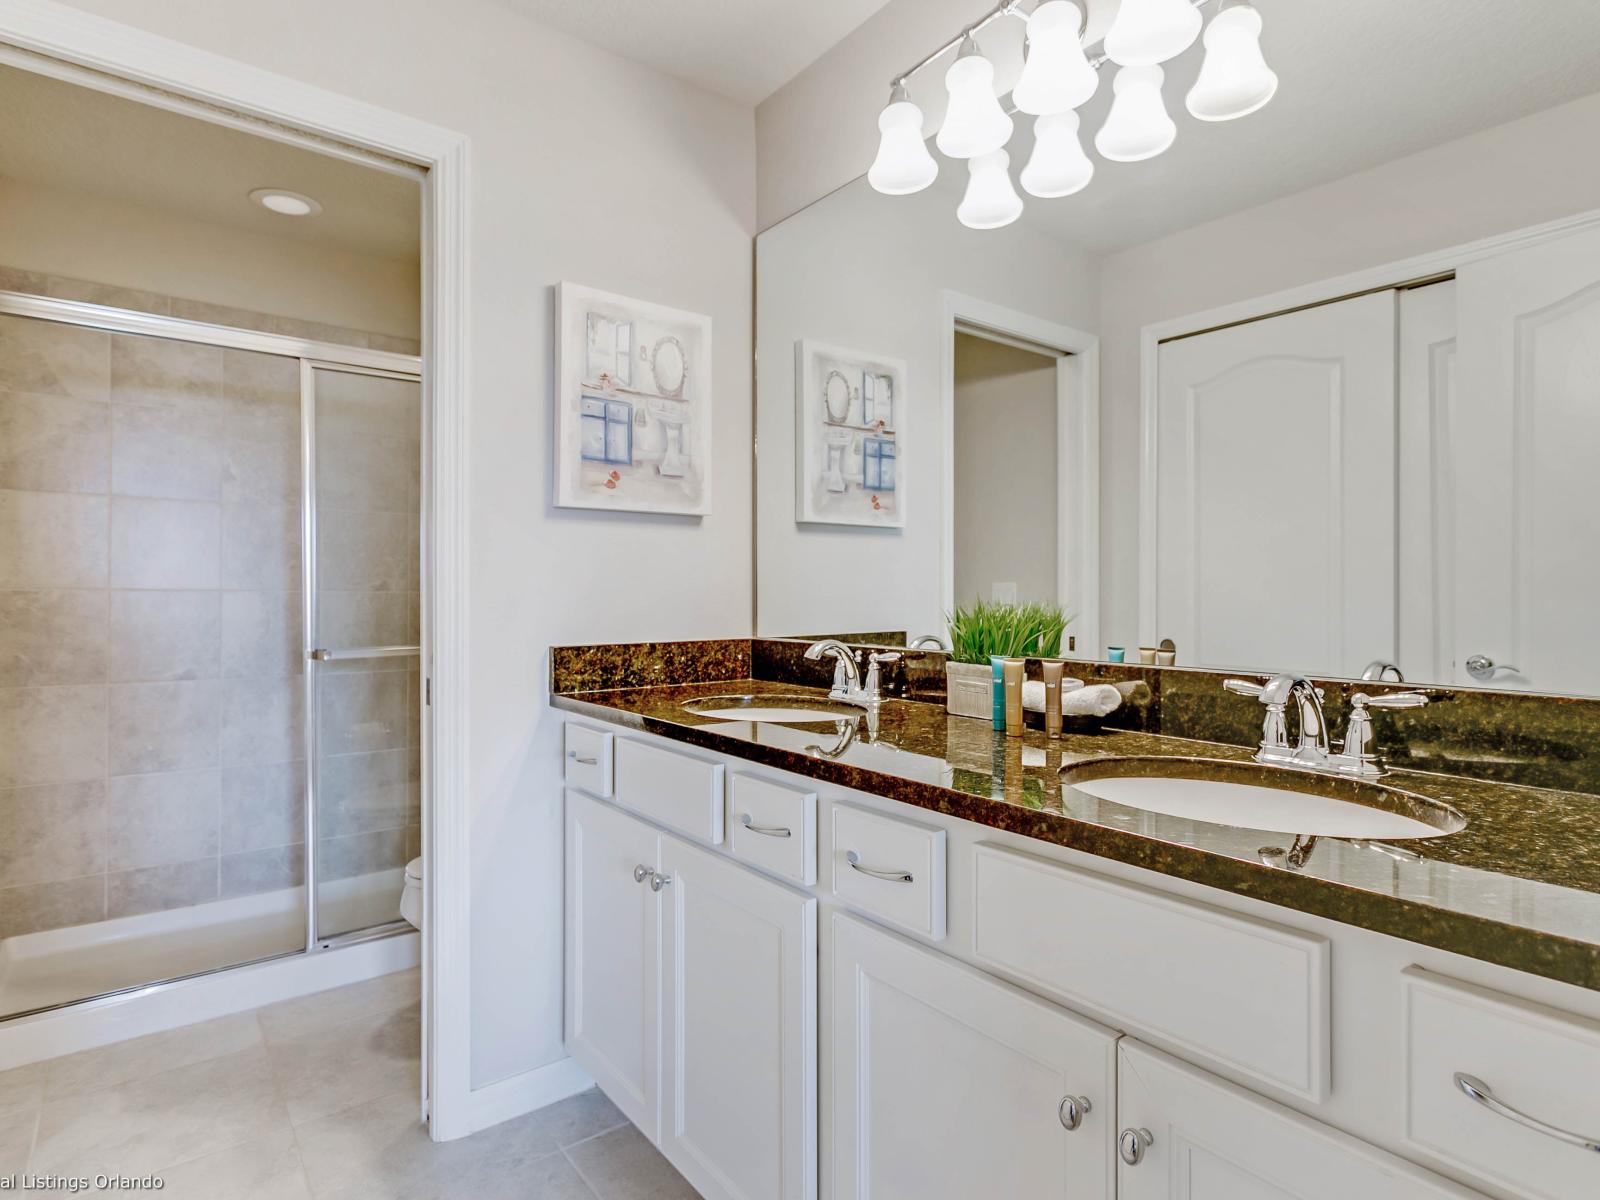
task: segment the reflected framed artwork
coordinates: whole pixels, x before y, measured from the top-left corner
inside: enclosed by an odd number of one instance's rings
[[[905,363],[901,360],[802,339],[796,343],[796,518],[797,522],[901,528],[905,522],[906,453],[904,431],[906,423]]]

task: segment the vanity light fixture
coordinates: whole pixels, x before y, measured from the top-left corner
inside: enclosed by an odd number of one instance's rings
[[[1155,157],[1170,147],[1176,136],[1176,126],[1166,111],[1161,91],[1164,80],[1164,70],[1158,65],[1121,66],[1113,80],[1113,103],[1105,121],[1095,138],[1095,146],[1102,157],[1119,162],[1135,162]]]
[[[1024,190],[1038,198],[1059,198],[1073,194],[1087,186],[1093,177],[1094,165],[1083,149],[1079,139],[1080,118],[1074,110],[1038,116],[1034,122],[1035,148],[1018,178]]]
[[[1009,156],[1003,148],[968,160],[969,181],[965,194],[957,210],[958,220],[967,227],[981,230],[998,228],[1014,222],[1022,213],[1024,205],[1012,184],[1009,172]]]
[[[903,195],[917,192],[929,186],[937,176],[938,165],[927,147],[923,133],[923,115],[920,108],[909,100],[905,87],[897,83],[892,92],[890,102],[878,117],[881,139],[878,153],[868,173],[869,184],[880,192],[890,195]]]
[[[259,188],[249,192],[249,198],[257,204],[277,214],[296,217],[316,215],[322,211],[322,205],[311,197],[281,188]]]
[[[1014,125],[1012,118],[1006,113],[993,89],[994,67],[980,52],[970,33],[963,39],[956,59],[947,72],[945,80],[949,98],[945,119],[936,137],[936,145],[947,157],[967,159],[979,158],[1001,149],[1009,141]]]
[[[1260,14],[1251,4],[1241,3],[1219,12],[1206,29],[1203,40],[1205,52],[1199,77],[1185,98],[1187,110],[1198,119],[1215,122],[1234,119],[1255,112],[1271,100],[1278,87],[1278,78],[1265,63],[1259,40],[1263,23]]]
[[[1118,11],[1104,39],[1103,47],[1107,57],[1121,66],[1153,66],[1174,58],[1192,45],[1200,33],[1202,22],[1201,11],[1189,0],[1120,0]]]
[[[1035,145],[1020,178],[1024,190],[1040,198],[1066,197],[1088,186],[1095,168],[1081,146],[1078,109],[1094,95],[1102,66],[1115,64],[1112,107],[1093,144],[1103,159],[1132,163],[1156,156],[1171,146],[1178,134],[1161,94],[1166,75],[1160,64],[1184,52],[1201,34],[1204,6],[1214,3],[1217,11],[1203,35],[1205,55],[1197,81],[1186,96],[1186,109],[1197,119],[1215,123],[1248,115],[1271,101],[1279,81],[1266,62],[1259,44],[1263,18],[1249,0],[1123,0],[1100,46],[1084,45],[1082,8],[1072,0],[1042,0],[1026,15],[1021,0],[1003,0],[993,9],[892,81],[890,101],[879,115],[880,144],[867,181],[879,193],[902,195],[924,190],[937,176],[938,166],[922,138],[923,111],[909,97],[910,80],[952,50],[958,51],[945,76],[949,98],[946,116],[934,140],[945,156],[969,161],[969,181],[957,218],[974,228],[995,228],[1017,219],[1022,202],[1009,180],[1009,155],[1001,153],[1014,131],[1014,121],[994,91],[994,67],[980,51],[975,35],[997,20],[1010,16],[1027,21],[1027,49],[1023,70],[1009,98],[1015,111],[1034,116]],[[1003,189],[995,171],[1006,173]]]

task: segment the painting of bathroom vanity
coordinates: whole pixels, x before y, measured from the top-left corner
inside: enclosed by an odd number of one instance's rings
[[[564,282],[557,287],[556,422],[555,474],[558,506],[628,511],[701,515],[709,511],[711,420],[711,318]]]

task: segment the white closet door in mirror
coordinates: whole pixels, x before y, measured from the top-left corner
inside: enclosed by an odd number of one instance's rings
[[[1160,347],[1154,457],[1157,564],[1154,578],[1156,627],[1144,635],[1176,640],[1180,665],[1220,668],[1291,669],[1320,674],[1358,675],[1367,662],[1396,654],[1396,293],[1386,291],[1169,342]]]
[[[1461,345],[1455,442],[1457,486],[1455,680],[1459,683],[1552,692],[1594,693],[1600,675],[1600,626],[1595,619],[1595,598],[1600,592],[1600,475],[1595,452],[1600,445],[1600,232],[1589,230],[1465,266],[1457,274]]]

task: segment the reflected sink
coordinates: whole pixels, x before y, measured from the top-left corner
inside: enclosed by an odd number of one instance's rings
[[[1465,817],[1449,805],[1381,783],[1248,762],[1154,757],[1090,759],[1061,768],[1062,783],[1099,799],[1154,813],[1213,824],[1295,835],[1382,841],[1436,837],[1461,831],[1466,825]]]
[[[833,723],[842,720],[855,720],[865,713],[861,707],[804,694],[714,695],[686,702],[681,707],[690,714],[724,720],[798,724],[809,723]]]

